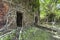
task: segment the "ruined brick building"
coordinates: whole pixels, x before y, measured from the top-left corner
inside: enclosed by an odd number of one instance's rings
[[[5,17],[4,15],[5,23],[3,27],[1,29],[3,28],[12,29],[19,27],[22,27],[30,25],[36,23],[38,24],[39,22],[39,17],[38,10],[32,11],[32,5],[30,5],[28,4],[35,1],[31,0],[27,0],[26,1],[24,0],[20,0],[19,2],[15,1],[17,2],[12,2],[15,0],[1,0],[3,1],[2,4],[4,5],[5,3],[5,5],[2,9],[2,10],[6,12],[4,12],[5,14],[4,13]],[[1,8],[1,4],[0,7]],[[5,9],[3,9],[4,7]],[[8,8],[6,8],[6,7],[7,7]]]

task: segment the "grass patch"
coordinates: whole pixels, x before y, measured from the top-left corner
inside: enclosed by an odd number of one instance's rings
[[[48,33],[45,31],[35,27],[28,27],[27,29],[26,27],[20,35],[20,40],[51,40],[50,33]]]

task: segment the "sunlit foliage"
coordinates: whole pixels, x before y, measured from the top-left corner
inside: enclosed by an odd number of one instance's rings
[[[59,19],[60,15],[60,0],[40,0],[40,18],[44,19],[45,17],[46,19],[46,15],[49,14],[54,13],[52,14],[57,15],[54,17]],[[59,5],[58,6],[58,4],[59,4]]]

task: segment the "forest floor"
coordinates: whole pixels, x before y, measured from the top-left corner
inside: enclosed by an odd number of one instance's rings
[[[51,31],[40,28],[34,26],[30,26],[28,27],[24,27],[22,33],[19,33],[19,38],[17,39],[22,40],[60,40],[60,36],[59,38],[60,33],[59,32],[60,30],[56,30],[58,31],[54,33],[56,33],[57,34],[50,33],[54,31]],[[19,32],[15,32],[15,33],[7,35],[4,37],[0,38],[2,40],[2,39],[5,40],[10,40],[14,38],[12,37],[17,36],[15,34]],[[53,25],[49,24],[40,24],[42,25],[49,28],[50,26],[52,28]],[[59,29],[60,25],[58,25],[56,24],[55,26]],[[57,26],[58,26],[59,27],[57,27]],[[21,31],[21,30],[20,29],[20,31]]]

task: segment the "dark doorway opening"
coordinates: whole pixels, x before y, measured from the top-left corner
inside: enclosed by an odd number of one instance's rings
[[[36,15],[35,18],[35,23],[33,24],[37,25],[38,21],[38,17]]]
[[[16,19],[17,25],[18,27],[22,27],[22,23],[23,13],[19,12],[17,12],[17,21]]]

